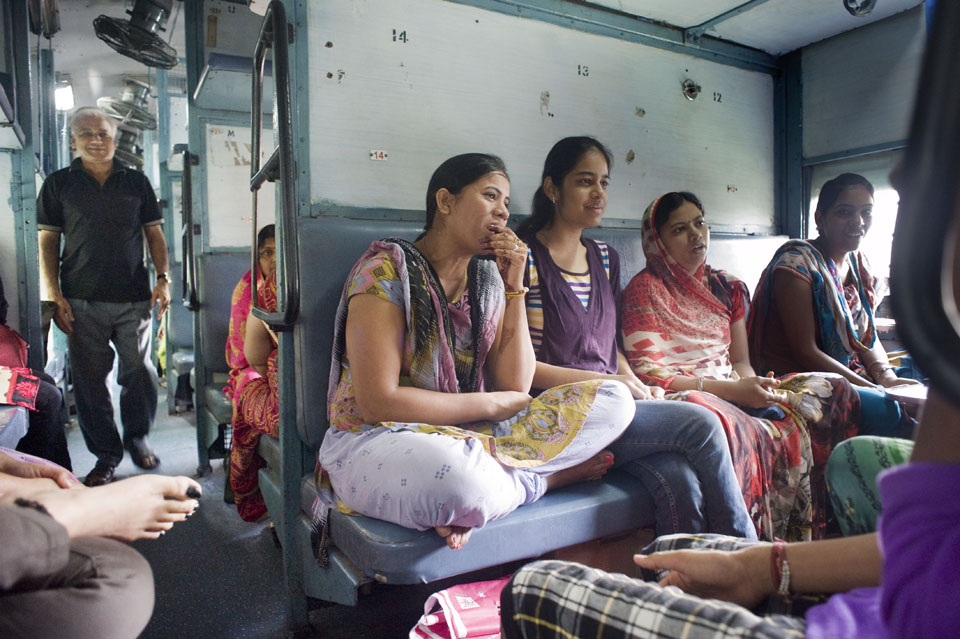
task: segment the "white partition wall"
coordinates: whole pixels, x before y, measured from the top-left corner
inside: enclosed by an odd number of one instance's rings
[[[367,0],[363,2],[333,1],[308,4],[310,196],[315,214],[331,213],[345,207],[421,210],[429,175],[446,157],[473,150],[502,155],[512,176],[513,213],[527,214],[547,151],[556,140],[569,135],[593,134],[611,147],[615,157],[608,218],[638,219],[651,199],[667,190],[694,189],[704,200],[712,222],[770,229],[774,225],[773,144],[773,80],[769,75],[550,24],[439,0]],[[703,88],[697,100],[686,100],[680,88],[686,78]]]

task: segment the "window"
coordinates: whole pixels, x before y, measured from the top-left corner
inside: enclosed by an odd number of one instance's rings
[[[892,151],[845,159],[811,166],[811,186],[807,229],[809,238],[816,237],[814,214],[820,189],[825,182],[845,172],[857,173],[869,180],[874,187],[874,205],[872,226],[861,244],[861,249],[866,255],[878,277],[889,279],[889,273],[893,235],[898,211],[899,196],[890,184],[889,175],[892,170],[902,159],[904,151]]]

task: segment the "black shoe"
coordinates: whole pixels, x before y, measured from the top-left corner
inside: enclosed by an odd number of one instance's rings
[[[126,448],[130,454],[134,464],[140,468],[150,470],[155,468],[160,465],[160,460],[148,443],[146,437],[132,439],[127,443]]]
[[[84,481],[84,484],[89,487],[93,487],[105,485],[109,483],[114,479],[115,467],[105,462],[98,461],[93,469],[89,472]]]

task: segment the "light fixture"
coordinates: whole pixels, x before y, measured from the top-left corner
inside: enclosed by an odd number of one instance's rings
[[[68,111],[73,109],[75,104],[73,88],[68,74],[59,74],[55,86],[54,96],[55,108],[59,111]]]

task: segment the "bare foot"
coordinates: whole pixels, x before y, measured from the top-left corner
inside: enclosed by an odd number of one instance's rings
[[[44,506],[54,518],[66,528],[70,537],[91,536],[106,536],[126,541],[147,538],[158,538],[177,522],[185,520],[199,505],[197,499],[192,499],[187,495],[199,497],[200,485],[185,476],[175,477],[156,475],[139,475],[127,479],[83,490],[55,490],[32,494],[31,498]]]
[[[439,526],[434,529],[440,536],[445,538],[447,546],[453,550],[457,550],[463,547],[467,542],[472,532],[472,528],[460,526]]]
[[[581,481],[595,481],[601,479],[614,463],[614,457],[611,451],[604,450],[589,459],[575,466],[559,471],[547,476],[547,491],[552,490],[573,483]]]

